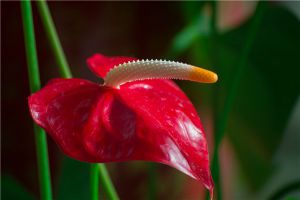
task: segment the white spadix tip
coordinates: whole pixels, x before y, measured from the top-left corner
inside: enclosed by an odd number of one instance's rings
[[[204,83],[213,83],[218,80],[218,76],[213,72],[197,67],[191,65],[173,61],[146,59],[148,60],[138,60],[130,62],[123,63],[115,67],[109,71],[104,79],[104,84],[107,86],[117,88],[121,85],[125,83],[138,80],[153,79],[174,79],[187,80],[199,82]]]

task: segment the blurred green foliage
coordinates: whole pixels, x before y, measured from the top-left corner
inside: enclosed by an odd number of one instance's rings
[[[90,176],[90,165],[87,163],[77,161],[67,157],[64,157],[62,161],[62,166],[57,186],[57,198],[58,200],[75,199],[89,199],[90,197],[90,182],[88,181]]]
[[[235,149],[235,153],[239,160],[245,176],[252,191],[258,191],[272,173],[273,170],[272,161],[273,156],[281,140],[283,132],[292,109],[296,101],[300,91],[300,81],[297,77],[300,73],[300,24],[298,19],[282,6],[266,3],[260,27],[254,41],[253,47],[246,63],[247,66],[244,71],[242,77],[230,117],[229,126],[226,132]],[[184,7],[185,11],[193,21],[189,20],[187,25],[174,39],[170,55],[179,56],[188,51],[188,56],[197,64],[206,66],[217,65],[215,69],[220,77],[218,84],[214,89],[219,90],[217,97],[214,93],[204,92],[197,92],[197,87],[192,84],[186,84],[183,87],[193,99],[202,98],[211,106],[215,106],[222,108],[232,80],[236,73],[236,68],[241,57],[241,53],[245,47],[247,36],[253,20],[254,16],[241,26],[226,33],[219,33],[215,41],[211,41],[211,37],[204,28],[196,28],[200,25],[208,24],[206,16],[201,15],[196,11],[194,3],[189,6]],[[212,103],[216,97],[217,104]],[[215,44],[214,51],[210,51]]]
[[[9,175],[3,175],[2,173],[1,180],[1,197],[2,199],[13,200],[31,200],[35,199],[32,194],[25,189],[24,186],[17,182],[14,178]]]
[[[292,109],[296,101],[300,91],[300,79],[297,77],[300,73],[300,53],[300,23],[292,14],[280,6],[269,5],[266,9],[261,24],[260,29],[254,43],[246,70],[241,81],[230,123],[228,131],[228,135],[236,149],[236,154],[240,160],[246,176],[254,189],[262,185],[270,173],[272,168],[271,163],[272,157],[282,137],[283,132]],[[245,38],[250,21],[241,27],[221,37],[222,44],[232,51],[236,56],[243,47]],[[223,68],[228,69],[220,76],[224,78],[224,82],[231,80],[232,68],[224,62]],[[232,66],[235,66],[234,59],[232,59]],[[229,60],[228,57],[219,60]],[[226,83],[223,88],[226,92]]]

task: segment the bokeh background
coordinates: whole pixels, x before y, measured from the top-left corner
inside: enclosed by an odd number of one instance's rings
[[[239,76],[233,96],[233,101],[220,150],[220,162],[222,186],[224,199],[274,199],[278,192],[283,191],[280,199],[300,199],[300,77],[300,2],[272,1],[258,3],[263,7],[261,15],[257,20],[257,2],[222,2],[49,2],[50,10],[74,77],[82,78],[102,82],[86,68],[86,58],[98,52],[107,55],[121,55],[142,58],[163,58],[186,62],[216,71],[220,77],[218,83],[213,85],[198,84],[182,81],[178,83],[192,101],[199,112],[209,141],[210,155],[213,155],[213,139],[217,119],[224,111],[224,102],[230,93],[233,79]],[[39,194],[34,137],[31,118],[28,111],[27,98],[30,94],[29,90],[20,6],[20,2],[1,2],[1,108],[2,137],[1,144],[1,195],[3,199],[39,199]],[[151,164],[150,174],[148,164],[144,162],[133,162],[129,163],[114,163],[107,165],[121,199],[148,199],[149,187],[156,192],[155,199],[205,199],[205,193],[202,185],[177,171],[161,164]],[[53,188],[56,199],[89,199],[89,165],[65,157],[52,140],[48,137]],[[33,2],[34,20],[42,85],[52,78],[59,77],[58,69],[37,11]],[[259,22],[257,31],[252,30],[254,19]],[[253,44],[249,45],[249,38],[253,38]],[[157,183],[154,187],[150,184],[153,180]],[[236,72],[242,67],[241,74]],[[212,11],[215,5],[216,12]]]

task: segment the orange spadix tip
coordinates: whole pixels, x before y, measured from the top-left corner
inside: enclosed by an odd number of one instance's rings
[[[191,69],[189,76],[189,79],[195,81],[205,83],[213,83],[217,82],[218,78],[217,74],[211,71],[198,67],[192,66]]]

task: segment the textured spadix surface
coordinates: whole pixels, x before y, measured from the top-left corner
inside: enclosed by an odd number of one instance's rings
[[[107,86],[119,88],[119,86],[125,83],[134,81],[138,80],[163,79],[173,79],[188,80],[205,83],[212,83],[216,82],[218,78],[216,74],[210,71],[201,68],[186,64],[178,62],[173,61],[146,59],[148,60],[143,60],[129,61],[119,65],[110,70],[104,78],[105,84]]]
[[[196,179],[201,180],[205,187],[212,192],[213,184],[209,167],[209,161],[206,138],[198,115],[190,101],[174,82],[167,80],[141,80],[122,84],[119,89],[99,85],[85,80],[72,78],[74,79],[55,79],[51,81],[42,89],[29,97],[29,105],[32,116],[36,123],[45,129],[67,155],[78,160],[88,162],[112,162],[138,160],[154,161],[169,165]],[[125,62],[134,60],[134,58],[118,57],[105,57],[99,53],[88,59],[89,68],[103,79],[111,68]]]

